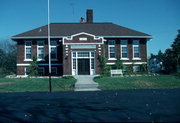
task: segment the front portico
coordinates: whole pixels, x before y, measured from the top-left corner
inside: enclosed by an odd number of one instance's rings
[[[94,75],[96,74],[95,69],[96,71],[95,64],[95,51],[73,51],[72,54],[72,75]]]
[[[63,60],[63,74],[66,75],[93,75],[100,74],[100,70],[99,66],[98,55],[102,55],[103,53],[102,45],[103,45],[105,40],[101,37],[96,38],[94,35],[83,32],[81,33],[80,33],[73,35],[70,37],[63,38]]]

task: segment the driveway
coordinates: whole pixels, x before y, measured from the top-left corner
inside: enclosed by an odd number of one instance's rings
[[[62,122],[125,122],[136,122],[140,121],[147,122],[180,122],[180,89],[160,89],[156,90],[150,89],[148,90],[144,89],[139,90],[128,90],[106,91],[80,92],[54,92],[50,93],[44,92],[36,92],[14,93],[0,93],[0,122],[10,122],[14,121],[23,122],[31,121],[40,122],[40,121],[49,122],[57,121]]]

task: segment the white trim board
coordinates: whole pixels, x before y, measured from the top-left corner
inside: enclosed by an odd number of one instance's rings
[[[95,36],[97,37],[110,38],[146,38],[150,40],[151,39],[155,37],[151,36]],[[46,36],[30,36],[26,37],[11,37],[11,39],[36,39],[49,38]],[[51,38],[61,38],[68,37],[70,36],[51,36]]]
[[[80,33],[79,33],[72,35],[69,37],[70,36],[66,37],[63,37],[62,42],[63,45],[71,44],[69,45],[76,44],[102,44],[105,42],[103,41],[107,41],[101,36],[98,37],[92,34],[86,33],[87,32],[82,32]],[[64,43],[65,38],[67,40],[73,40],[73,37],[80,35],[81,35],[84,34],[90,36],[94,38],[94,40],[98,40],[102,39],[102,42],[100,43]]]
[[[16,66],[30,66],[30,64],[16,64]],[[40,66],[48,66],[49,64],[37,64]],[[60,65],[64,65],[60,63],[61,64],[51,64],[53,66]]]
[[[147,64],[147,62],[127,62],[123,63],[125,65],[129,65],[134,63],[136,65],[143,64]],[[107,63],[107,65],[114,65],[116,63],[114,62],[112,63]]]

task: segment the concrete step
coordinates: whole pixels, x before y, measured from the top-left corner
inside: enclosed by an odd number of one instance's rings
[[[97,88],[98,86],[98,84],[75,84],[75,88],[78,89],[82,89],[87,88],[85,89],[90,88]]]
[[[100,91],[100,89],[96,88],[90,88],[86,89],[75,89],[75,91]]]

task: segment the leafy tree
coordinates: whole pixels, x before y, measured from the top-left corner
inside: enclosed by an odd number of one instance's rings
[[[172,45],[171,45],[174,52],[175,57],[177,57],[177,55],[180,55],[180,30],[178,30],[178,34],[174,41]]]
[[[163,61],[165,57],[164,53],[160,50],[159,49],[158,54],[156,57],[157,58],[161,61]]]
[[[173,54],[174,58],[176,59],[176,63],[175,63],[177,67],[178,71],[179,70],[180,62],[180,30],[178,30],[178,34],[173,43],[171,46],[172,46]]]
[[[33,61],[30,62],[30,66],[28,68],[29,72],[29,76],[38,76],[38,64],[37,57],[33,57]]]
[[[143,72],[147,72],[147,64],[144,63],[140,65],[140,71]]]
[[[163,61],[163,64],[165,68],[166,73],[171,73],[176,71],[176,60],[174,56],[174,53],[172,49],[167,49],[165,52],[165,57]]]
[[[0,42],[0,73],[1,77],[5,76],[9,74],[13,74],[16,73],[16,61],[17,51],[16,44],[9,39],[1,39]]]
[[[134,68],[134,62],[128,66],[128,71],[132,73],[134,72],[133,66]]]
[[[123,69],[123,64],[122,59],[121,61],[119,56],[118,55],[116,62],[114,66],[115,69]]]
[[[107,65],[107,61],[106,58],[100,55],[99,55],[98,59],[99,57],[100,67],[102,71],[102,75],[107,76],[111,75],[110,74],[110,66]]]

